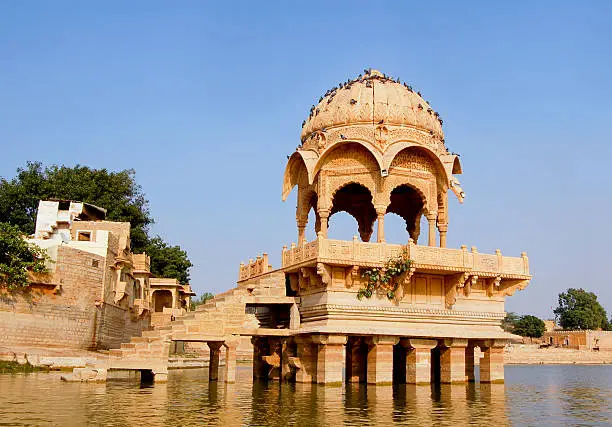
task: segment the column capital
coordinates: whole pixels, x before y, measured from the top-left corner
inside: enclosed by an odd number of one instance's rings
[[[345,335],[312,335],[312,341],[314,344],[327,345],[346,345],[348,337]]]
[[[506,346],[507,340],[499,339],[487,339],[485,340],[481,340],[475,341],[475,345],[479,346],[483,351],[487,348],[502,348]]]
[[[216,342],[218,341],[209,342],[207,341],[206,343],[210,350],[216,351],[220,349],[224,344],[224,342]]]
[[[380,345],[394,345],[398,343],[399,341],[399,337],[395,336],[377,335],[374,336],[366,337],[365,340],[366,343],[371,346]]]
[[[468,340],[463,338],[447,338],[442,340],[442,346],[449,348],[460,347],[467,347],[468,345]]]
[[[408,339],[401,339],[400,344],[404,347],[408,348],[421,349],[429,349],[429,350],[434,348],[438,345],[438,341],[433,339],[418,339],[410,338]]]

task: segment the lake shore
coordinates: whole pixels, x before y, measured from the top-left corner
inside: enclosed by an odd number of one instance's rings
[[[504,356],[505,365],[524,364],[587,364],[591,365],[606,364],[612,364],[612,351],[574,350],[576,349],[558,348],[553,347],[547,348],[539,348],[539,344],[512,344],[507,347]]]
[[[527,365],[574,364],[584,364],[595,365],[612,364],[612,351],[601,351],[579,350],[560,348],[539,348],[538,344],[511,344],[506,347],[504,358],[506,365]],[[98,360],[107,358],[107,352],[96,352],[63,348],[18,347],[12,348],[0,347],[0,361],[15,362],[22,364],[29,364],[36,367],[42,367],[53,370],[69,370],[76,367],[83,367],[93,364]],[[187,357],[183,358],[174,356],[171,360],[171,368],[204,367],[208,365],[208,357]],[[476,361],[477,365],[482,354],[476,349]],[[251,363],[247,360],[240,360],[244,363]]]

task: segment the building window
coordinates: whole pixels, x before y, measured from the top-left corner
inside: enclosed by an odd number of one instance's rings
[[[97,268],[99,267],[99,260],[93,259],[92,260],[92,267]]]
[[[91,231],[78,231],[77,234],[77,240],[80,241],[91,241]]]

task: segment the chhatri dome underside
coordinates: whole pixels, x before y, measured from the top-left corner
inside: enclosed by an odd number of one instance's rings
[[[474,348],[481,349],[480,382],[504,381],[503,348],[510,336],[501,329],[506,297],[528,285],[530,278],[527,254],[516,257],[481,253],[474,247],[446,248],[449,193],[463,201],[464,194],[455,175],[463,173],[458,156],[446,150],[440,115],[409,86],[371,69],[358,77],[328,91],[311,110],[302,127],[300,146],[290,157],[284,174],[283,199],[297,186],[297,242],[283,248],[280,268],[270,267],[266,253],[240,266],[237,287],[216,297],[197,311],[163,328],[146,334],[145,341],[134,342],[109,361],[110,369],[149,369],[162,381],[168,366],[167,343],[174,341],[206,341],[211,351],[210,378],[216,380],[220,348],[226,348],[225,381],[234,381],[236,343],[250,336],[253,350],[253,373],[256,378],[324,383],[361,382],[380,384],[395,381],[414,383],[474,381]],[[348,241],[328,239],[329,218],[342,210],[357,219],[359,236]],[[404,245],[385,243],[384,218],[389,212],[402,217],[410,237]],[[307,225],[315,228],[317,239],[308,242],[304,236]],[[310,210],[315,211],[315,224],[307,224]],[[420,230],[421,217],[427,218],[428,230]],[[370,242],[376,224],[376,242]]]

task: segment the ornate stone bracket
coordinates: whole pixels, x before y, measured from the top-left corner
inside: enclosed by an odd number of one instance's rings
[[[465,284],[469,277],[469,273],[465,272],[463,273],[455,274],[451,276],[447,277],[446,281],[447,285],[446,300],[446,309],[452,309],[455,304],[458,290],[464,288]]]
[[[471,293],[472,286],[476,285],[478,280],[478,276],[476,275],[470,275],[470,276],[463,286],[463,291],[465,296],[468,297]]]
[[[486,288],[487,296],[491,297],[493,296],[495,291],[499,290],[499,289],[501,282],[501,276],[497,276],[495,277],[487,280]]]
[[[317,265],[316,270],[317,274],[321,277],[322,282],[325,286],[329,286],[331,283],[331,267],[328,265],[319,262]]]
[[[504,280],[504,286],[500,286],[500,291],[502,291],[504,295],[508,296],[512,296],[517,290],[522,290],[529,284],[530,280]]]
[[[347,288],[350,288],[356,285],[359,285],[360,277],[359,270],[359,266],[351,266],[346,269],[345,276],[345,284]]]
[[[416,267],[410,267],[408,270],[398,277],[398,287],[395,293],[395,297],[394,297],[396,304],[402,301],[404,297],[405,293],[407,293],[409,287],[411,283],[411,280],[416,270]]]

